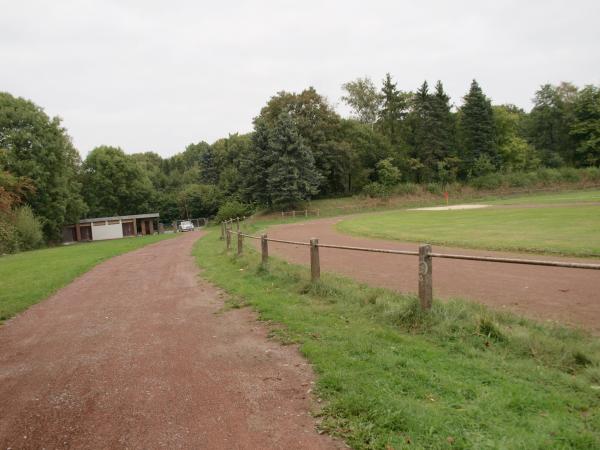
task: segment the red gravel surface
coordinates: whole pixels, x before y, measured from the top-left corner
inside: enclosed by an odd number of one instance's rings
[[[0,449],[96,448],[101,449],[315,449],[338,448],[340,444],[317,432],[310,411],[313,373],[295,347],[279,345],[267,339],[267,328],[256,321],[255,315],[246,309],[221,312],[224,294],[201,279],[190,249],[200,235],[194,232],[114,258],[98,266],[56,294],[0,327]]]
[[[539,320],[550,320],[586,328],[600,335],[600,271],[442,259],[434,258],[433,263],[433,278],[434,296],[442,298],[462,298],[477,301],[498,309],[506,309]],[[416,256],[402,256],[320,248],[321,270],[350,276],[362,282],[403,292],[416,292],[418,284],[418,265]],[[268,231],[268,236],[272,238],[306,242],[313,238],[319,238],[320,243],[401,250],[418,250],[417,244],[348,236],[337,231],[334,226],[342,218],[333,218],[273,226]],[[296,263],[309,264],[309,247],[269,242],[269,253]],[[499,252],[467,250],[434,246],[433,251],[474,255],[483,255],[587,262],[598,263],[598,260],[589,260]]]

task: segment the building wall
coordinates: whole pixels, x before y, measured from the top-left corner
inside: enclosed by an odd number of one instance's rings
[[[123,236],[123,232],[121,223],[120,222],[115,224],[110,224],[100,225],[92,224],[92,240],[100,240],[122,238]]]

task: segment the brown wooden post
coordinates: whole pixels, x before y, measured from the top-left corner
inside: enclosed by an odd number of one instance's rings
[[[152,219],[150,219],[149,222],[149,234],[151,234],[151,236],[154,232],[154,222],[153,224],[154,220]]]
[[[292,215],[295,219],[296,215],[296,211],[294,209],[292,212]]]
[[[281,214],[282,218],[284,218],[284,211],[282,211]]]
[[[305,217],[309,216],[308,215],[308,211],[306,208],[305,213]]]
[[[262,234],[261,237],[261,244],[262,266],[266,266],[268,262],[268,247],[267,234]]]
[[[421,308],[425,310],[431,309],[432,303],[432,258],[430,255],[431,251],[431,247],[429,244],[419,245],[419,280],[418,293],[420,300]]]
[[[243,251],[243,235],[238,230],[237,237],[237,253],[238,255],[242,255]]]
[[[320,265],[319,254],[318,239],[314,238],[310,240],[310,250],[311,272],[311,281],[314,282],[318,281],[320,278]]]
[[[141,234],[144,235],[146,234],[146,222],[147,221],[143,220],[141,222]]]
[[[76,223],[75,225],[76,235],[76,239],[77,241],[81,241],[81,228],[80,223]]]
[[[239,233],[240,229],[240,219],[238,216],[236,219],[237,230]]]
[[[231,246],[231,230],[228,228],[226,228],[226,249],[229,250],[230,250]]]

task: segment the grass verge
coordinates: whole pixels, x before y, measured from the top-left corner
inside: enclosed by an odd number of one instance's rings
[[[445,448],[576,449],[600,448],[600,342],[584,332],[534,323],[507,313],[495,312],[480,305],[460,301],[436,302],[430,314],[421,313],[415,298],[361,285],[345,278],[325,275],[320,283],[311,285],[307,269],[271,259],[268,268],[261,268],[259,255],[249,248],[241,258],[226,253],[215,229],[197,243],[194,252],[204,276],[230,293],[238,306],[242,301],[257,310],[261,318],[285,325],[274,332],[285,342],[295,342],[313,365],[318,377],[315,393],[325,401],[321,427],[357,449]]]
[[[434,211],[395,211],[379,214],[363,215],[337,223],[337,229],[348,234],[378,238],[414,242],[427,242],[432,244],[495,250],[505,250],[589,257],[600,257],[600,206],[579,205],[577,206],[526,208],[491,208],[472,210]]]
[[[76,244],[19,253],[0,257],[0,322],[6,320],[47,297],[99,263],[107,259],[174,236],[168,235],[159,235]]]

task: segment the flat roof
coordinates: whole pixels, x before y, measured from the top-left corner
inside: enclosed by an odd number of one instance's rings
[[[81,223],[89,223],[97,221],[121,220],[126,219],[137,219],[156,218],[160,217],[158,213],[147,213],[145,214],[126,215],[122,216],[104,217],[83,219],[78,222]]]

